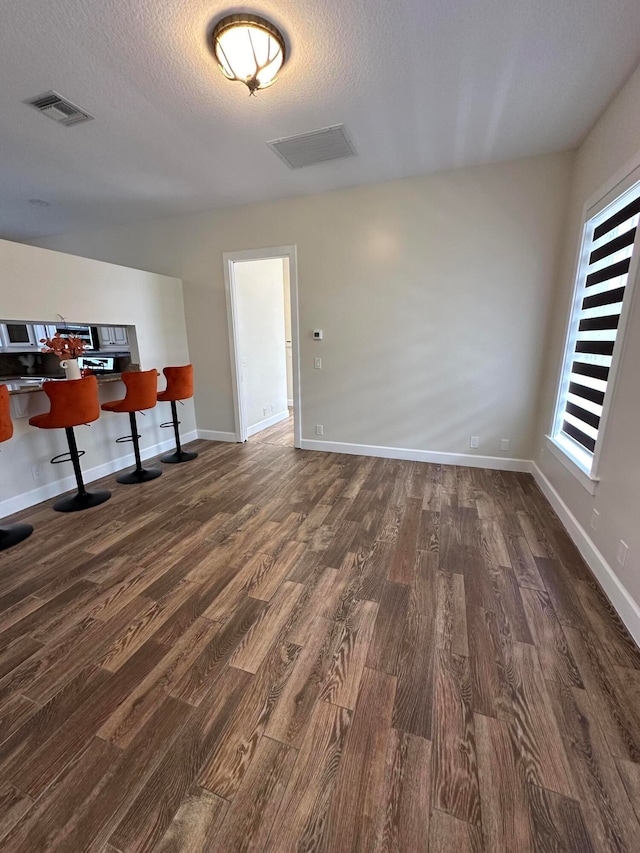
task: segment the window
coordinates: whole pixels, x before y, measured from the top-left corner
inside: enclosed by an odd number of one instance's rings
[[[640,217],[640,181],[611,202],[602,207],[585,222],[572,311],[567,336],[564,363],[559,387],[551,440],[588,478],[594,479],[611,395],[616,365],[619,358],[624,321],[639,255],[637,234]]]

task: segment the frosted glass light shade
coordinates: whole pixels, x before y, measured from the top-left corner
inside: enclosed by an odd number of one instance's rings
[[[237,80],[246,84],[252,94],[258,89],[266,88],[275,82],[277,75],[285,60],[285,45],[283,36],[270,22],[257,16],[238,14],[225,17],[215,26],[212,35],[213,49],[221,71],[229,80]]]

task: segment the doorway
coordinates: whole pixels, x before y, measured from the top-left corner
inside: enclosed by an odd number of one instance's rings
[[[236,440],[301,447],[297,270],[295,245],[270,249],[250,250],[223,254],[229,329]]]

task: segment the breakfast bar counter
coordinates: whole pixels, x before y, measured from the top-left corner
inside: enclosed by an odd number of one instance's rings
[[[33,393],[42,391],[42,386],[45,381],[62,381],[64,377],[54,377],[45,379],[33,377],[35,378],[22,378],[18,379],[12,378],[4,379],[0,379],[0,384],[6,384],[9,389],[10,395],[17,395]],[[97,374],[97,380],[99,385],[113,382],[120,381],[121,377],[121,373],[114,373],[101,376]]]

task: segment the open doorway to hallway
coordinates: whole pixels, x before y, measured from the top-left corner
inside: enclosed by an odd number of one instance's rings
[[[237,440],[300,447],[299,413],[300,403],[298,368],[297,287],[295,256],[295,247],[231,253],[224,256],[226,280]]]

